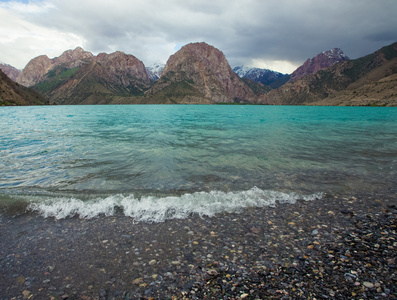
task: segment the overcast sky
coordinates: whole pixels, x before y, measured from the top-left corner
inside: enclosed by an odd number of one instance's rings
[[[323,51],[336,47],[340,48],[352,59],[360,57],[373,52],[381,47],[397,41],[397,0],[220,0],[22,0],[6,1],[0,0],[0,61],[22,69],[33,57],[44,54],[52,58],[60,55],[63,51],[80,46],[94,54],[102,52],[110,53],[118,50],[134,55],[148,66],[156,62],[163,63],[182,46],[188,43],[204,41],[222,51],[232,67],[242,64],[252,67],[266,68],[284,73],[291,73],[307,59],[312,57]]]

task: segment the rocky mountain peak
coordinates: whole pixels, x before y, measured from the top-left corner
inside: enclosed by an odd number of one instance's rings
[[[93,54],[87,51],[86,51],[80,47],[78,47],[73,50],[68,50],[63,52],[60,56],[53,59],[54,63],[54,64],[58,65],[68,63],[90,59],[94,56]]]
[[[134,78],[134,80],[141,80],[144,84],[149,84],[150,80],[147,74],[146,69],[142,61],[141,61],[134,56],[120,51],[115,52],[110,54],[105,53],[101,53],[96,56],[95,61],[101,64],[106,69],[109,74],[113,75],[121,80],[124,85],[130,85],[131,78]]]
[[[83,48],[79,47],[75,48],[77,49],[71,50],[67,50],[60,55],[59,57],[55,57],[53,60],[54,65],[57,65],[66,64],[71,68],[77,67],[77,66],[81,65],[84,60],[90,60],[94,56],[91,52],[85,51]]]
[[[312,58],[306,60],[306,62],[291,74],[290,78],[290,82],[295,81],[307,75],[316,73],[320,70],[330,67],[338,63],[349,59],[343,52],[340,48],[334,48],[323,52]]]
[[[46,55],[41,55],[29,61],[29,62],[22,71],[17,78],[16,82],[26,87],[30,87],[38,83],[42,78],[53,66],[53,61]]]
[[[198,43],[191,43],[184,46],[177,52],[173,55],[171,55],[166,64],[163,71],[163,75],[168,74],[169,70],[176,71],[174,70],[182,68],[190,73],[196,71],[197,67],[208,67],[210,63],[217,63],[212,66],[214,67],[219,65],[218,63],[220,60],[224,61],[226,60],[222,52],[215,48],[203,42]],[[187,60],[194,62],[201,64],[199,65],[193,65],[188,70],[185,64]]]
[[[204,98],[211,103],[226,102],[231,102],[243,100],[247,100],[255,98],[253,91],[233,72],[223,53],[214,47],[203,42],[198,43],[192,43],[184,46],[176,53],[169,58],[165,66],[161,76],[149,93],[156,93],[172,85],[188,91],[191,97]]]

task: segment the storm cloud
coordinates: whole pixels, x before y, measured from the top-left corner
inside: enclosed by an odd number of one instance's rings
[[[321,52],[338,46],[351,58],[357,58],[370,53],[381,47],[397,41],[397,19],[395,15],[397,8],[397,1],[393,0],[370,1],[366,0],[333,1],[313,0],[226,0],[170,0],[166,1],[152,0],[122,0],[118,1],[92,0],[44,0],[42,1],[14,1],[0,2],[0,61],[22,68],[32,58],[41,54],[46,54],[50,57],[58,56],[65,50],[80,46],[94,54],[119,50],[132,54],[148,65],[158,62],[164,62],[182,46],[187,43],[204,41],[223,51],[230,64],[234,66],[241,64],[267,68],[286,73],[290,73],[307,59]]]

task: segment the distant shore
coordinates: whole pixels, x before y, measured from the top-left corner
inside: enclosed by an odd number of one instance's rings
[[[133,219],[120,215],[84,220],[76,218],[57,221],[30,214],[15,217],[0,216],[0,299],[216,299],[343,298],[356,299],[397,298],[397,199],[395,191],[382,194],[329,195],[322,200],[308,201],[299,201],[295,204],[280,204],[275,207],[253,208],[234,214],[224,213],[212,218],[201,218],[195,215],[188,219],[174,220],[154,224],[140,223],[134,224]]]

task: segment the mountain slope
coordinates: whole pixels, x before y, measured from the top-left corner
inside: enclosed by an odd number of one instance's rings
[[[2,70],[4,74],[8,76],[11,80],[16,81],[16,79],[19,75],[21,72],[22,71],[8,64],[0,63],[0,70]]]
[[[306,104],[325,103],[327,98],[332,100],[335,104],[337,94],[346,89],[353,88],[357,89],[362,86],[371,81],[371,72],[379,72],[380,76],[386,77],[394,74],[397,70],[394,66],[393,58],[397,57],[397,42],[389,46],[384,47],[374,53],[355,60],[347,60],[332,66],[330,68],[321,70],[314,74],[308,75],[297,80],[286,84],[276,90],[272,90],[261,98],[261,103],[268,104],[290,104],[297,105]],[[388,101],[392,102],[393,95],[391,99],[382,99],[385,105],[389,105]],[[390,68],[383,69],[379,68],[389,63],[391,64]],[[357,97],[363,99],[366,95],[356,94]],[[353,105],[352,101],[344,103],[344,105]],[[365,102],[369,105],[371,103]]]
[[[326,98],[311,104],[318,105],[341,105],[348,106],[346,105],[363,106],[397,106],[397,57],[391,60],[386,62],[380,67],[376,68],[360,78],[349,86],[349,87]]]
[[[256,101],[256,96],[250,87],[243,82],[232,70],[223,53],[217,49],[205,43],[191,43],[183,47],[168,59],[160,78],[151,89],[146,92],[146,101],[157,103],[228,103]]]
[[[29,105],[43,105],[49,103],[40,94],[31,89],[24,87],[13,81],[6,75],[0,70],[0,106]]]

